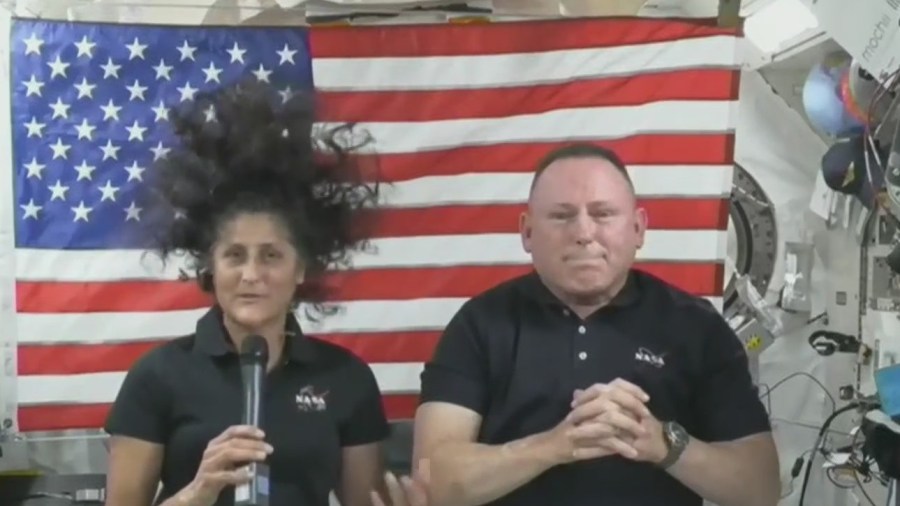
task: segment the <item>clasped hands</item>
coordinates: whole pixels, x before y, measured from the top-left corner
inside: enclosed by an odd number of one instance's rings
[[[560,458],[564,463],[616,455],[637,461],[657,463],[664,459],[668,450],[663,435],[662,424],[650,412],[647,406],[649,395],[636,385],[621,379],[617,379],[607,384],[596,384],[586,389],[574,391],[570,414],[552,432],[552,443],[559,452]]]

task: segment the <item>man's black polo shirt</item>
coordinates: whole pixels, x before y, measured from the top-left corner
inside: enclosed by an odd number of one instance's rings
[[[461,405],[482,415],[482,423],[477,441],[484,444],[502,444],[553,428],[568,415],[574,390],[622,378],[641,386],[650,396],[649,409],[660,421],[677,420],[696,438],[708,442],[730,440],[770,430],[768,416],[749,375],[747,355],[735,334],[709,301],[689,295],[641,271],[633,271],[625,288],[612,302],[583,321],[568,309],[545,287],[536,273],[510,280],[468,301],[451,320],[422,376],[421,402],[438,401]],[[587,505],[622,506],[700,506],[703,500],[660,468],[614,456],[555,467],[524,486],[492,504],[507,506]]]
[[[274,451],[269,458],[271,486],[271,506],[328,506],[328,493],[338,487],[341,464],[341,448],[381,441],[389,431],[375,376],[365,363],[341,347],[302,335],[297,321],[291,314],[287,322],[288,335],[283,364],[269,373],[266,379],[261,424]],[[173,340],[156,348],[138,360],[128,373],[109,415],[105,428],[109,434],[132,437],[166,446],[161,476],[163,487],[161,502],[179,491],[193,480],[208,442],[230,426],[241,424],[242,382],[238,358],[221,323],[221,312],[214,307],[197,324],[195,334]],[[226,488],[216,505],[233,505],[233,488]]]

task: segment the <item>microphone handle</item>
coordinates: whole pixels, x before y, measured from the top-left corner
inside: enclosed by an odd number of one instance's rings
[[[241,364],[241,368],[243,383],[243,397],[242,424],[258,427],[261,427],[261,417],[260,413],[261,409],[263,384],[264,378],[264,365],[257,363]]]
[[[242,424],[261,428],[261,408],[263,388],[265,373],[265,364],[257,363],[241,364],[243,391]],[[235,506],[269,506],[269,469],[265,462],[253,462],[248,465],[251,477],[250,483],[235,488]]]

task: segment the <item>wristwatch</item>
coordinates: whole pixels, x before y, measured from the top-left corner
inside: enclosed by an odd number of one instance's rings
[[[663,438],[667,447],[667,453],[663,460],[658,464],[661,468],[666,469],[676,463],[689,443],[690,437],[686,430],[681,425],[674,421],[671,421],[663,423]]]

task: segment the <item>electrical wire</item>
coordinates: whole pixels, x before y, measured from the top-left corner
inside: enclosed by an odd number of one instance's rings
[[[827,312],[823,312],[811,318],[810,318],[806,321],[806,325],[809,325],[814,323],[820,320],[825,319],[829,316]]]
[[[839,413],[850,411],[855,408],[865,410],[878,408],[879,404],[870,400],[860,400],[844,407],[837,411],[825,421],[816,442],[816,452],[822,453],[832,466],[825,469],[825,477],[835,486],[844,490],[853,490],[859,501],[865,500],[870,506],[878,506],[864,485],[874,480],[888,488],[888,499],[896,483],[881,472],[874,471],[875,459],[867,453],[865,445],[859,440],[863,433],[862,424],[854,430],[849,445],[829,451],[823,450],[824,436],[829,431],[827,429]],[[808,486],[813,458],[809,458],[806,462],[806,470],[802,487],[800,501],[797,506],[802,506],[805,499],[805,493]],[[850,480],[838,478],[835,474],[842,471],[851,473]],[[795,464],[792,476],[796,477],[797,464],[802,461],[802,455]],[[836,460],[832,457],[839,454],[847,455],[845,459]],[[859,488],[859,494],[854,491]]]
[[[858,488],[864,497],[868,502],[872,506],[877,506],[873,499],[871,497],[866,490],[862,482],[859,477],[859,473],[854,469],[853,475],[857,486],[854,488]]]
[[[794,493],[794,485],[796,481],[803,469],[807,456],[814,452],[812,447],[799,455],[795,460],[791,469],[790,476],[788,483],[789,489],[781,495],[782,499]],[[821,429],[821,424],[804,423],[775,417],[770,417],[771,420],[786,424],[793,425],[801,428],[818,431]],[[825,433],[846,437],[852,437],[852,433],[831,429]],[[818,452],[827,458],[827,454],[821,448]]]
[[[767,412],[771,415],[772,410],[771,399],[772,392],[791,380],[798,377],[805,377],[814,383],[825,393],[829,400],[832,408],[832,412],[838,409],[836,400],[823,383],[813,375],[804,371],[797,371],[782,378],[770,386],[766,384],[759,384],[767,389],[760,395],[760,399],[765,399],[767,408]]]
[[[812,456],[806,462],[798,506],[804,506],[805,499],[813,464],[815,452],[819,451],[824,442],[826,433],[828,433],[830,426],[837,417],[844,413],[857,409],[862,404],[858,402],[854,402],[837,409],[826,418],[820,429],[815,443],[813,447]]]
[[[803,377],[811,381],[823,391],[831,402],[833,415],[837,410],[837,404],[834,397],[820,380],[805,371],[797,371],[782,378],[770,386],[766,384],[759,384],[766,389],[760,396],[760,399],[765,399],[767,412],[773,421],[771,398],[773,392],[794,378]],[[804,461],[806,456],[810,455],[809,461],[813,460],[813,453],[817,451],[823,438],[822,434],[832,432],[827,426],[824,429],[820,426],[810,425],[788,420],[782,420],[786,423],[789,423],[820,431],[814,447],[807,450],[800,455],[795,461],[790,474],[789,490],[781,494],[782,499],[790,495],[794,492],[794,482],[799,475],[803,468]]]
[[[812,430],[817,432],[821,427],[821,423],[813,424],[815,423],[804,422],[776,417],[770,417],[771,420],[784,425],[789,425],[804,429]],[[845,437],[852,437],[851,433],[845,431],[830,429],[826,432],[831,435]]]
[[[877,87],[867,109],[864,125],[864,149],[865,171],[867,182],[871,185],[874,180],[873,175],[873,165],[877,167],[880,175],[884,175],[884,167],[880,159],[875,138],[884,124],[883,120],[872,132],[871,125],[874,119],[875,111],[875,105],[879,103],[885,95],[894,91],[900,82],[900,68],[885,79],[886,85]],[[875,201],[866,203],[882,208],[888,215],[892,216],[889,205],[881,199],[877,198],[879,192],[877,191],[872,194]],[[889,119],[900,101],[900,94],[890,103],[883,119]]]
[[[789,482],[789,490],[783,493],[780,497],[780,499],[784,499],[794,493],[794,482],[802,470],[805,459],[807,455],[811,454],[814,450],[811,448],[804,452],[795,460],[790,473],[791,478]]]
[[[875,156],[871,153],[879,153],[875,138],[885,125],[885,120],[889,120],[900,103],[900,93],[896,93],[900,84],[900,67],[884,80],[885,84],[876,90],[869,104],[864,125],[864,148],[865,172],[869,185],[874,180],[872,176],[872,165],[873,160],[883,175],[887,159],[883,165],[879,156]],[[890,199],[884,199],[876,198],[883,188],[877,188],[873,194],[875,202],[871,203],[882,210],[882,215],[893,224],[895,228],[900,229],[900,217],[895,216],[891,209]],[[866,272],[868,265],[868,235],[876,214],[872,212],[868,218],[861,238],[860,259],[860,267],[862,272]],[[882,122],[872,131],[871,127],[874,117],[875,106],[887,93],[895,93],[893,98],[886,111]],[[860,308],[857,319],[860,336],[863,331],[863,317],[866,311],[866,300],[861,296],[859,302]],[[865,490],[857,472],[854,470],[854,478],[863,495],[871,505],[875,506],[874,502]],[[860,276],[860,293],[867,293],[868,276]],[[895,481],[890,481],[887,496],[887,506],[891,506],[891,485],[895,485]],[[856,381],[861,382],[862,368],[857,368]],[[895,124],[893,128],[900,128],[900,124]],[[798,506],[802,506],[802,498]],[[897,145],[891,148],[897,150]]]
[[[863,496],[871,506],[877,506],[874,501],[868,493],[860,477],[861,472],[866,478],[865,482],[867,483],[872,480],[871,463],[871,457],[863,453],[863,461],[856,461],[855,456],[855,450],[859,444],[859,436],[862,432],[861,425],[858,430],[852,436],[850,445],[851,457],[848,463],[853,473],[853,477],[855,482],[855,488],[859,489]]]
[[[860,479],[860,474],[863,474],[870,482],[871,468],[868,456],[863,455],[863,460],[859,461],[856,457],[856,453],[860,448],[859,436],[862,432],[860,427],[852,434],[850,444],[845,447],[837,449],[826,457],[835,465],[826,470],[826,475],[833,484],[841,489],[852,490],[858,487],[862,489],[862,483]],[[836,471],[850,471],[853,480],[849,483],[838,483],[834,476]],[[830,456],[839,452],[847,452],[848,456],[846,462],[835,462]],[[873,502],[864,489],[862,494],[875,506]]]

